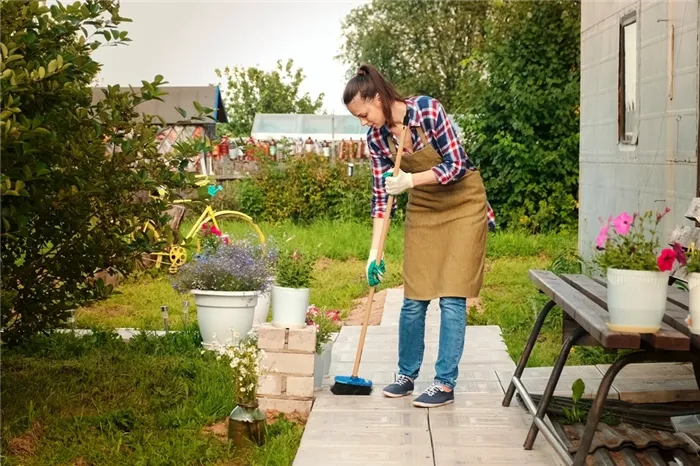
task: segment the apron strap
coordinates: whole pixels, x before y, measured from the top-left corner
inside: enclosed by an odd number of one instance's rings
[[[418,129],[418,133],[423,144],[427,147],[430,145],[425,134],[423,129],[422,126],[419,126]]]
[[[396,154],[396,148],[393,139],[393,137],[390,133],[387,139],[390,149],[391,154],[395,156]]]

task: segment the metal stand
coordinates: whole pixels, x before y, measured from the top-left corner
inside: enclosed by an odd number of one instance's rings
[[[531,450],[540,430],[562,460],[569,466],[584,466],[611,387],[617,374],[628,364],[644,362],[692,362],[696,380],[700,390],[700,355],[686,351],[644,350],[628,354],[614,362],[605,373],[587,417],[587,422],[576,453],[572,458],[563,442],[550,423],[545,422],[545,415],[572,347],[589,334],[581,327],[577,328],[565,339],[539,404],[535,404],[521,380],[523,373],[547,315],[556,304],[550,300],[539,314],[501,405],[509,406],[515,391],[519,393],[533,418],[532,424],[524,443],[524,450]]]

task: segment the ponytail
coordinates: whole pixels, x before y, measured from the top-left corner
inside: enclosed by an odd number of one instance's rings
[[[381,101],[382,112],[389,127],[394,126],[391,108],[392,104],[396,101],[403,101],[404,99],[395,89],[393,85],[388,81],[372,66],[368,64],[364,64],[359,67],[356,75],[350,79],[345,88],[343,95],[343,100],[346,107],[358,94],[362,99],[371,100],[378,95]]]

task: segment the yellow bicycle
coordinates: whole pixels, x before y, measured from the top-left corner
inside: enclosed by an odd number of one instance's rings
[[[169,266],[169,273],[175,274],[188,260],[186,247],[202,228],[202,226],[210,222],[220,231],[219,221],[226,219],[239,219],[248,223],[254,230],[261,244],[265,245],[265,237],[261,230],[251,217],[239,211],[227,210],[215,211],[209,203],[194,224],[179,244],[170,244],[166,251],[151,253],[155,257],[154,267],[159,268],[164,263]],[[223,188],[219,185],[213,185],[208,175],[195,175],[201,180],[196,183],[201,187],[209,185],[208,190],[211,197]],[[150,230],[156,240],[160,239],[160,235],[156,230],[152,221],[146,221],[143,227],[144,234]],[[190,203],[191,199],[174,200],[175,205]],[[164,196],[167,192],[162,188],[158,188],[158,196]],[[196,245],[197,253],[202,249],[198,239]]]

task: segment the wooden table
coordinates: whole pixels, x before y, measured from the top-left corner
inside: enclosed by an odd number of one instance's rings
[[[661,330],[653,334],[628,333],[611,331],[607,326],[608,321],[606,281],[581,275],[559,275],[543,270],[531,270],[529,274],[532,283],[550,299],[539,314],[503,400],[503,406],[509,406],[516,389],[534,418],[524,445],[525,450],[531,450],[540,429],[558,454],[567,465],[578,466],[584,465],[610,389],[617,374],[628,364],[644,362],[692,362],[696,380],[700,390],[700,336],[691,333],[685,321],[688,314],[688,292],[669,286],[667,305]],[[600,346],[608,350],[634,350],[615,361],[605,373],[593,402],[577,452],[572,457],[550,423],[545,421],[545,414],[571,350],[573,346]],[[539,404],[536,406],[521,380],[522,375],[547,315],[556,305],[562,309],[563,323],[563,344]]]

